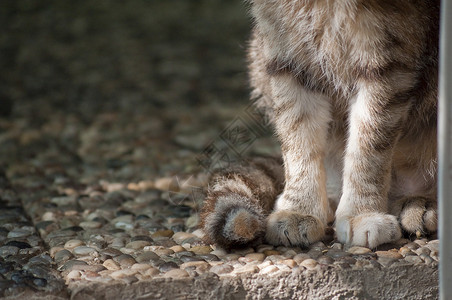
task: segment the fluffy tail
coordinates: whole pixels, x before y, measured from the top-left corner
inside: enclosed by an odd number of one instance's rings
[[[226,249],[244,246],[251,246],[260,242],[264,235],[265,219],[272,209],[277,195],[282,192],[284,181],[282,162],[278,159],[259,157],[214,174],[208,188],[207,195],[201,214],[201,225],[206,234],[207,242],[218,245]]]

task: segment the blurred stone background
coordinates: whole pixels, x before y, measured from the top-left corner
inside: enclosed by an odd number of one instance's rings
[[[247,5],[240,0],[107,1],[5,0],[0,3],[0,113],[0,159],[10,178],[20,180],[24,175],[61,172],[76,174],[83,183],[97,179],[131,181],[181,173],[190,173],[199,169],[196,158],[206,145],[215,139],[249,103],[246,64],[246,48],[251,22],[247,14]],[[252,145],[266,153],[275,148],[271,141],[264,141],[262,145]]]

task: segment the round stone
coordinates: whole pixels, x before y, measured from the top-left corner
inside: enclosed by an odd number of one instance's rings
[[[155,238],[153,239],[160,237],[172,237],[174,233],[172,230],[159,230],[152,234],[152,238]]]
[[[66,275],[66,279],[70,280],[74,280],[82,278],[81,277],[81,272],[78,270],[72,270]]]
[[[186,249],[179,245],[174,246],[169,248],[170,249],[176,253],[186,251]]]
[[[178,244],[181,245],[183,242],[192,238],[194,238],[198,239],[199,238],[195,235],[190,233],[184,232],[177,232],[173,234],[171,238]]]
[[[7,246],[14,246],[19,248],[20,249],[32,248],[31,247],[31,245],[29,243],[20,241],[9,241],[9,242],[4,245]]]
[[[209,253],[215,255],[218,257],[222,257],[228,254],[225,250],[221,249],[217,249]]]
[[[162,256],[168,256],[174,254],[174,251],[170,249],[164,248],[160,249],[157,249],[154,251],[157,255]]]
[[[421,257],[413,255],[415,256],[407,256],[403,259],[406,261],[410,263],[415,264],[423,263],[423,261]]]
[[[348,249],[347,252],[353,254],[353,255],[357,255],[366,254],[372,252],[372,250],[368,248],[364,247],[355,246]]]
[[[103,265],[106,269],[115,271],[121,269],[119,264],[112,259],[108,259],[104,261]]]
[[[383,257],[396,259],[400,259],[404,257],[397,251],[393,251],[389,250],[390,251],[377,251],[375,252],[378,257],[378,258]]]
[[[250,253],[248,254],[244,257],[253,261],[257,261],[262,262],[265,258],[265,254],[263,253]]]
[[[151,245],[152,244],[148,241],[132,241],[126,245],[126,248],[130,248],[136,250],[140,250],[147,246]]]
[[[9,232],[7,236],[7,238],[14,238],[25,237],[30,235],[33,234],[33,231],[31,230],[19,228],[17,228],[10,231]]]
[[[174,278],[176,279],[180,278],[184,278],[189,277],[189,273],[187,271],[180,269],[172,269],[165,273],[164,276],[166,278]]]
[[[68,250],[66,248],[55,253],[54,258],[57,263],[63,262],[68,260],[74,257],[72,253]]]
[[[317,264],[318,264],[317,261],[316,261],[312,259],[309,258],[304,260],[299,264],[302,266],[306,268],[307,269],[311,270],[315,268],[316,268]]]
[[[166,262],[164,263],[159,266],[159,270],[162,272],[166,272],[172,269],[178,269],[179,267],[176,263],[172,262]]]
[[[73,249],[73,254],[80,256],[86,255],[90,255],[98,252],[93,248],[86,246],[78,246]]]
[[[96,229],[102,227],[102,223],[101,222],[91,221],[80,222],[79,226],[85,229]]]
[[[209,246],[196,246],[188,249],[196,254],[208,254],[214,250]]]
[[[260,271],[258,267],[254,265],[247,264],[239,267],[235,269],[234,269],[233,273],[238,275],[247,274],[251,274],[256,273]]]
[[[297,264],[293,259],[284,259],[286,260],[282,260],[280,263],[285,265],[292,269],[293,268],[298,265]]]
[[[16,255],[18,254],[20,249],[18,247],[14,246],[1,246],[0,249],[0,256],[3,257],[11,256]]]
[[[66,261],[58,270],[62,271],[71,270],[75,267],[73,266],[81,265],[85,266],[89,265],[85,262],[80,260],[68,260],[70,261]]]
[[[303,261],[307,259],[310,259],[310,256],[308,254],[304,253],[301,253],[297,254],[297,255],[293,257],[293,260],[298,264],[299,264]]]
[[[147,263],[151,261],[154,261],[160,259],[160,257],[155,253],[151,251],[146,251],[139,255],[138,254],[136,261],[139,263]]]
[[[152,277],[158,275],[160,273],[159,270],[153,267],[150,267],[150,268],[143,272],[144,277],[145,276],[149,276]]]
[[[216,265],[211,267],[210,272],[212,272],[218,275],[225,274],[227,274],[231,273],[234,269],[231,265],[227,264],[222,264],[220,265]]]
[[[123,267],[129,267],[136,263],[136,260],[130,255],[126,254],[122,254],[122,255],[117,256],[113,258],[113,260],[120,264]]]
[[[318,263],[328,265],[334,263],[334,259],[329,256],[322,256],[317,259],[317,261]]]
[[[68,241],[64,244],[64,248],[67,249],[72,249],[76,247],[84,245],[84,242],[80,240],[76,239],[72,239]]]
[[[270,265],[265,267],[258,273],[260,274],[265,275],[273,273],[280,271],[278,267],[274,265]]]
[[[131,276],[135,275],[138,271],[137,270],[127,269],[120,269],[122,270],[118,270],[111,273],[110,276],[114,279],[120,279]]]

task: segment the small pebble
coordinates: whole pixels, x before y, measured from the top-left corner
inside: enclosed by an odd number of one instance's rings
[[[132,264],[131,269],[139,271],[141,273],[143,273],[150,268],[151,268],[151,266],[147,264],[143,264],[137,263],[133,265]]]
[[[18,254],[20,249],[18,247],[14,246],[1,246],[0,249],[0,256],[5,258],[6,257],[16,255]]]
[[[158,249],[154,250],[155,254],[159,255],[160,256],[168,256],[174,254],[174,251],[170,249],[164,248],[160,248],[162,249]]]
[[[180,278],[184,278],[189,277],[189,273],[187,271],[179,269],[172,269],[165,273],[164,276],[166,278],[173,278],[177,279]]]
[[[102,223],[101,222],[91,221],[80,222],[79,226],[85,229],[96,229],[102,227]]]
[[[306,267],[305,268],[310,270],[315,269],[318,263],[316,263],[318,262],[312,259],[307,259],[303,260],[300,264],[300,266]]]
[[[282,261],[279,263],[286,265],[290,268],[292,269],[293,268],[296,266],[297,266],[296,260],[295,262],[293,259],[286,259]]]
[[[418,264],[423,262],[422,258],[421,258],[418,256],[407,256],[403,259],[406,261],[413,264]]]
[[[241,266],[235,269],[234,268],[233,274],[239,275],[246,274],[251,274],[259,272],[259,268],[258,267],[254,265],[248,265],[250,264],[242,266]]]
[[[130,255],[126,254],[122,254],[122,255],[117,256],[113,258],[113,260],[120,264],[123,267],[129,267],[136,263],[136,260]]]
[[[86,246],[77,246],[79,247],[75,247],[72,252],[74,252],[72,253],[79,256],[86,255],[90,255],[98,252],[93,248]]]
[[[385,257],[395,259],[400,259],[404,257],[396,250],[394,251],[390,250],[388,251],[377,251],[375,252],[378,257],[378,258]]]
[[[302,264],[300,263],[307,259],[310,259],[310,256],[308,254],[304,253],[300,253],[293,257],[293,260],[298,264]]]
[[[81,272],[77,270],[73,270],[71,271],[66,275],[66,279],[71,280],[71,279],[73,280],[80,279],[81,277]]]
[[[155,253],[151,251],[146,251],[141,254],[137,256],[136,261],[139,263],[147,263],[154,260],[158,260],[160,257]]]
[[[266,250],[262,252],[267,256],[276,255],[280,255],[281,253],[279,251],[273,250]]]
[[[272,265],[268,265],[270,266],[264,267],[264,268],[260,270],[259,274],[265,275],[273,273],[280,271],[280,269],[276,266]]]
[[[372,252],[372,250],[368,248],[365,247],[355,246],[348,249],[347,252],[353,254],[353,255],[357,255],[366,254]]]
[[[151,243],[147,241],[133,241],[129,243],[124,247],[136,250],[140,250],[147,246],[151,245]]]
[[[123,270],[118,270],[111,273],[110,276],[114,279],[121,279],[127,277],[132,276],[138,272],[137,270],[127,269],[121,269]]]
[[[182,244],[182,242],[191,238],[197,238],[196,236],[190,233],[184,232],[177,232],[173,234],[171,238],[178,244]]]
[[[174,233],[172,230],[161,230],[157,231],[150,236],[155,239],[155,238],[162,237],[172,237]]]
[[[162,272],[166,272],[172,269],[178,269],[179,267],[176,263],[172,262],[166,262],[160,265],[159,266],[159,270]]]
[[[55,262],[59,263],[65,261],[66,261],[74,257],[72,253],[68,250],[67,249],[63,249],[57,252],[56,252],[54,256]]]
[[[186,249],[179,245],[174,246],[169,248],[170,249],[176,253],[186,251]]]
[[[213,266],[211,267],[210,272],[212,272],[218,275],[225,274],[227,274],[231,273],[234,269],[231,265],[225,264],[221,264],[223,265],[219,265]]]
[[[250,253],[246,255],[245,258],[247,258],[251,260],[262,262],[265,258],[265,254],[263,253]]]
[[[106,269],[116,271],[121,269],[119,264],[112,259],[108,259],[104,261],[103,265]]]
[[[150,268],[146,270],[143,274],[143,275],[152,277],[158,275],[160,273],[159,270],[153,267],[150,267]]]
[[[209,246],[196,246],[188,249],[196,254],[208,254],[214,250]]]
[[[64,248],[67,249],[71,250],[72,249],[76,247],[84,245],[84,242],[80,240],[76,239],[73,239],[68,241],[64,244]]]

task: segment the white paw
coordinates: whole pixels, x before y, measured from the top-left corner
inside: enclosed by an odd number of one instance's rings
[[[307,215],[292,211],[286,210],[271,213],[267,220],[266,240],[271,244],[275,245],[296,246],[307,246],[321,239],[324,235],[325,227],[319,219],[313,216]]]
[[[382,244],[396,241],[402,237],[401,230],[396,217],[392,215],[380,213],[366,213],[352,217],[340,218],[336,220],[336,231],[338,239],[341,243],[357,246],[362,246],[370,248],[374,248]]]

